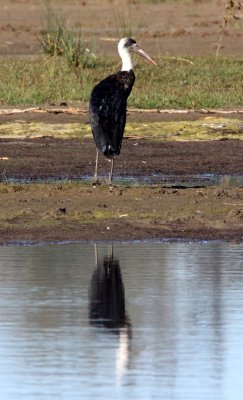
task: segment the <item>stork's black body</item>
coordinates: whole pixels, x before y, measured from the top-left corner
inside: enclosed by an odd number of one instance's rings
[[[120,153],[126,120],[126,115],[127,99],[131,92],[135,80],[135,76],[133,70],[128,71],[119,71],[118,73],[110,75],[95,86],[91,94],[90,103],[90,114],[92,131],[96,146],[107,158],[112,158]]]
[[[127,99],[130,94],[135,81],[135,76],[133,70],[133,66],[130,51],[134,51],[152,63],[156,64],[136,43],[135,39],[129,38],[122,38],[118,45],[118,50],[119,54],[122,59],[122,70],[114,74],[110,75],[95,86],[92,91],[90,101],[90,118],[92,131],[97,150],[95,171],[94,178],[94,186],[97,182],[98,152],[100,151],[106,158],[111,159],[111,167],[109,183],[111,184],[112,180],[114,157],[120,154],[122,142],[126,121],[126,115]]]

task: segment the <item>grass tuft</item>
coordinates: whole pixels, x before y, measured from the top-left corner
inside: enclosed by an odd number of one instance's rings
[[[44,53],[54,57],[56,56],[63,57],[66,61],[69,67],[73,67],[76,68],[80,66],[83,68],[95,68],[97,64],[97,58],[91,49],[91,44],[84,35],[80,26],[72,27],[69,28],[66,20],[63,15],[46,5],[45,21],[46,25],[46,29],[42,32],[42,36],[41,40]]]

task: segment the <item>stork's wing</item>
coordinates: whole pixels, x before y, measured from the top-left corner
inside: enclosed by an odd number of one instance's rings
[[[114,154],[119,155],[126,121],[126,114],[127,98],[129,94],[124,85],[119,78],[119,73],[117,74],[111,75],[95,86],[91,94],[90,103],[90,114],[92,131],[97,148],[107,157],[113,157]]]

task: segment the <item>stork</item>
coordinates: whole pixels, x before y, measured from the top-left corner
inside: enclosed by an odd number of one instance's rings
[[[94,87],[91,93],[89,108],[91,125],[93,135],[96,146],[96,155],[95,170],[93,184],[95,186],[99,183],[97,173],[99,152],[103,153],[105,157],[111,160],[111,166],[108,183],[112,187],[112,180],[114,164],[114,157],[120,154],[122,142],[126,121],[126,115],[127,99],[130,94],[135,81],[134,67],[131,55],[132,51],[145,58],[152,64],[157,64],[154,60],[138,46],[135,40],[129,37],[121,39],[118,44],[118,52],[122,60],[122,67],[120,71],[105,78]]]

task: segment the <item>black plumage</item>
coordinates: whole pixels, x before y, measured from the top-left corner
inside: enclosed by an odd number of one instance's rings
[[[126,115],[127,99],[131,92],[135,79],[135,75],[132,69],[129,71],[120,71],[117,73],[109,76],[96,85],[92,91],[90,101],[90,116],[93,136],[96,144],[97,149],[101,151],[107,158],[112,158],[120,153],[126,120]]]

